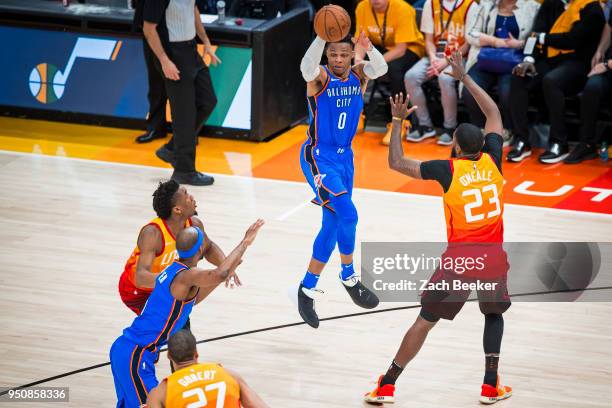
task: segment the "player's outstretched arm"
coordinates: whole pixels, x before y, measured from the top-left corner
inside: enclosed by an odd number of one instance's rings
[[[359,74],[362,84],[369,79],[375,79],[386,74],[388,70],[388,66],[383,55],[375,48],[363,30],[362,30],[357,38],[353,38],[352,40],[355,45],[356,55],[368,54],[369,61],[358,63],[353,69]]]
[[[137,287],[146,288],[154,288],[157,276],[158,275],[151,272],[151,267],[157,254],[161,252],[161,233],[158,228],[152,225],[146,225],[141,231],[138,238],[137,245],[140,250],[140,255],[136,267],[135,278]]]
[[[300,64],[300,68],[303,77],[307,84],[307,95],[312,96],[318,93],[321,89],[323,85],[327,80],[327,72],[321,68],[320,62],[325,48],[325,41],[321,38],[317,36],[307,50]]]
[[[452,72],[447,74],[464,83],[464,85],[477,102],[486,119],[484,134],[495,133],[501,135],[503,131],[503,126],[501,114],[497,105],[491,97],[466,73],[461,52],[457,50],[449,57],[445,57],[452,68]]]
[[[230,279],[235,275],[235,271],[237,267],[241,262],[246,249],[252,244],[256,237],[259,230],[265,222],[259,218],[255,223],[250,226],[243,239],[238,245],[223,261],[218,267],[212,270],[191,269],[186,282],[182,282],[189,286],[197,286],[201,288],[196,301],[197,304],[206,297],[217,286],[223,281]]]
[[[412,112],[418,108],[415,106],[408,108],[409,97],[404,98],[403,94],[401,93],[390,98],[391,109],[393,118],[392,123],[392,134],[389,149],[388,160],[390,168],[401,173],[411,177],[421,179],[420,167],[421,161],[404,156],[401,138],[402,121]]]
[[[258,395],[246,382],[239,374],[226,368],[225,369],[238,383],[240,387],[240,401],[243,408],[268,408],[268,406]]]
[[[149,393],[147,399],[147,408],[165,408],[166,384],[166,380],[160,382],[158,386],[152,389]]]

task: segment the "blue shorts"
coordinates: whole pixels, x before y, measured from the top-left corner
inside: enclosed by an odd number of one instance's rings
[[[336,197],[345,194],[352,196],[354,174],[353,151],[349,146],[345,148],[321,145],[312,146],[307,142],[302,145],[300,157],[300,162],[303,174],[311,187],[315,193],[315,197],[312,201],[313,203],[327,208],[333,211],[333,203],[330,202],[332,196]]]
[[[155,363],[158,358],[158,352],[154,351],[150,351],[136,344],[132,341],[121,335],[113,344],[110,351],[111,368],[113,376],[117,397],[117,408],[137,408],[142,406],[146,403],[148,392],[159,384],[155,375]]]

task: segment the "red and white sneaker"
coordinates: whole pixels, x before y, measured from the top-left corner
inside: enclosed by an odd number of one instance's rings
[[[497,386],[495,387],[487,384],[483,384],[482,387],[480,399],[479,401],[483,404],[493,404],[498,401],[506,399],[512,396],[512,388],[508,386],[504,386],[500,384],[500,380],[498,375],[497,382]]]
[[[365,402],[378,404],[387,403],[394,403],[394,396],[395,386],[391,384],[387,384],[381,387],[380,383],[384,375],[381,375],[378,380],[376,389],[370,392],[365,394],[364,398]]]

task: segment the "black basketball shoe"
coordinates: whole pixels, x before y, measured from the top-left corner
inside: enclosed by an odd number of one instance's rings
[[[300,283],[298,290],[298,307],[299,313],[303,320],[310,326],[314,328],[319,328],[319,319],[317,314],[314,308],[314,298],[316,292],[322,292],[315,289],[307,289]]]
[[[358,275],[354,274],[354,275],[346,280],[340,279],[344,287],[348,293],[355,304],[361,307],[366,309],[370,309],[374,308],[379,304],[379,300],[377,296],[360,282]]]

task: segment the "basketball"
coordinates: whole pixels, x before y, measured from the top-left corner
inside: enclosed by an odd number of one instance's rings
[[[317,35],[327,42],[336,42],[341,40],[349,34],[351,23],[350,18],[346,10],[339,6],[335,5],[327,5],[320,9],[315,16],[314,21],[314,29]]]

